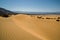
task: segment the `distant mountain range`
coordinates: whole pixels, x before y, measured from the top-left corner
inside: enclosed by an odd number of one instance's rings
[[[18,11],[14,11],[14,12],[18,13],[22,14],[20,13],[25,14],[30,14],[35,15],[35,14],[39,15],[43,14],[41,15],[50,15],[51,14],[60,15],[60,12],[30,12]]]
[[[43,15],[47,15],[45,14],[49,15],[47,14],[53,14],[60,15],[60,12],[29,12],[17,11],[12,12],[14,11],[10,11],[4,8],[0,8],[0,16],[7,17],[12,16],[10,15],[22,14],[26,14],[31,15],[29,14],[33,15],[37,14],[38,15],[42,14]]]
[[[0,16],[7,17],[10,15],[16,15],[17,13],[4,9],[5,8],[0,8]]]

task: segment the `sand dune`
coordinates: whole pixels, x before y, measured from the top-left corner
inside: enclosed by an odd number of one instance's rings
[[[59,22],[55,21],[58,19],[56,18],[60,16],[60,15],[29,15],[19,14],[21,15],[10,16],[12,17],[6,18],[0,17],[0,40],[60,40],[60,20]],[[42,16],[42,18],[38,18],[37,16]],[[47,17],[49,18],[53,18],[51,19],[46,19]],[[43,18],[44,18],[44,19],[43,20]]]

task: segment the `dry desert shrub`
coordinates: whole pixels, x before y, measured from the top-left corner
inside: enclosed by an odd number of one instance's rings
[[[60,19],[60,17],[57,18]]]
[[[58,19],[55,21],[59,22],[60,20]]]
[[[58,16],[56,21],[60,22],[58,21],[60,21],[60,16],[59,18]]]
[[[57,18],[52,18],[46,17],[46,19],[55,19]]]
[[[46,17],[46,19],[52,19],[47,17]]]
[[[37,16],[38,19],[41,19],[43,17],[41,16]]]
[[[2,17],[6,17],[6,18],[10,16],[8,15],[2,15]]]

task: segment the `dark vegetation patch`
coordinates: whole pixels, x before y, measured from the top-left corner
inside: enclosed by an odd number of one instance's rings
[[[46,19],[55,19],[57,18],[52,18],[46,17]]]
[[[57,20],[55,21],[59,22],[60,21],[60,17],[57,17]]]
[[[1,18],[2,17],[6,17],[5,18],[9,17],[13,15],[18,15],[14,13],[12,14],[8,14],[0,13]]]
[[[45,19],[49,19],[51,18],[47,18]]]
[[[38,19],[45,19],[41,16],[37,16]]]
[[[1,17],[9,17],[9,15],[4,15]]]
[[[60,19],[60,17],[56,18],[59,19]]]
[[[39,19],[43,17],[41,16],[37,16],[38,19],[39,17]]]
[[[58,23],[60,21],[60,17],[55,18],[47,17],[45,18],[48,19],[53,19],[57,21]],[[38,19],[45,19],[41,16],[37,16]]]
[[[60,20],[58,19],[55,21],[59,22]]]

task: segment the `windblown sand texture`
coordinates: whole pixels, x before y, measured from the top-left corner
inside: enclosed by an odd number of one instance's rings
[[[2,17],[0,17],[0,40],[60,40],[60,21],[58,22],[56,21],[58,16],[60,16],[60,15],[29,15],[21,14],[19,15],[15,15],[14,17],[14,15],[10,17],[6,18]],[[37,16],[42,16],[42,18],[38,18]],[[46,19],[47,17],[51,18],[53,19]]]

